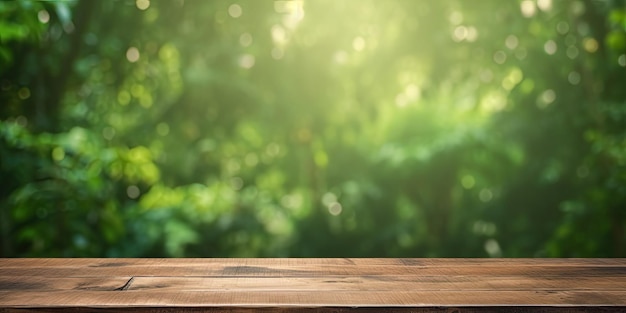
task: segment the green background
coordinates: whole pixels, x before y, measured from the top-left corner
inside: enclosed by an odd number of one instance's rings
[[[435,1],[399,0],[232,1],[172,0],[83,0],[75,1],[0,1],[0,257],[574,257],[626,257],[626,2],[614,0]]]

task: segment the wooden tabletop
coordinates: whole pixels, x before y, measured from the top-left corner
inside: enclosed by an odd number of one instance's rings
[[[363,311],[426,312],[482,312],[503,311],[626,312],[626,259],[0,259],[0,312],[27,311],[63,311],[73,308],[71,312],[92,311],[115,311],[126,309],[135,311],[184,312],[316,311],[333,312]]]

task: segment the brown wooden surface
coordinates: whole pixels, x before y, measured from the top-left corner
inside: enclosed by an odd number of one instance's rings
[[[539,311],[587,312],[594,311],[626,312],[626,259],[0,259],[0,311],[105,311],[126,309],[142,311],[172,312],[176,311],[199,312],[206,310],[220,312],[269,311],[308,311],[344,312],[356,310],[375,312],[382,310],[424,312],[475,312],[510,311],[524,312]]]

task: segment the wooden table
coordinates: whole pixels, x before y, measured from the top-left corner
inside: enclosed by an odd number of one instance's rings
[[[360,311],[423,312],[626,312],[626,259],[0,259],[0,312],[24,312],[35,311],[58,312],[107,312],[125,309],[144,312],[249,312],[255,311],[338,312]]]

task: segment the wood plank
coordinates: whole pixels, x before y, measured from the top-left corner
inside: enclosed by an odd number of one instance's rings
[[[328,309],[341,310],[355,308],[415,309],[462,308],[468,309],[525,307],[530,308],[573,308],[577,310],[612,311],[616,308],[626,310],[626,259],[0,259],[0,312],[16,309],[53,309],[82,308],[86,310],[97,308],[115,310],[123,308],[135,309],[139,308],[159,310],[170,308],[184,309],[239,310],[264,308],[297,309]]]
[[[212,276],[255,277],[307,277],[323,275],[337,276],[342,275],[412,275],[433,276],[440,275],[444,276],[465,275],[476,276],[487,275],[492,277],[505,276],[558,276],[593,277],[605,277],[609,276],[626,278],[626,267],[596,267],[588,266],[566,267],[518,267],[514,266],[504,267],[492,267],[488,266],[478,267],[402,267],[356,267],[326,266],[318,268],[310,267],[279,267],[243,266],[234,264],[230,266],[219,267],[211,266],[195,266],[185,267],[173,266],[145,267],[128,266],[100,268],[83,268],[79,271],[72,267],[54,268],[39,267],[23,268],[0,268],[0,276],[12,276],[17,277],[26,276],[67,277],[120,276],[164,276],[179,277]]]
[[[303,307],[256,307],[252,308],[238,307],[178,307],[135,307],[128,309],[124,307],[96,308],[91,307],[83,310],[79,308],[0,308],[0,312],[7,313],[19,313],[46,312],[50,313],[81,312],[116,313],[122,311],[128,311],[140,313],[239,313],[261,312],[318,313],[347,313],[351,312],[368,313],[378,313],[382,312],[399,313],[502,313],[506,312],[511,313],[589,313],[593,312],[604,313],[624,313],[623,308],[617,307],[603,307],[599,306],[589,307],[552,307],[548,306],[540,307],[527,306],[517,307],[503,306],[505,307],[472,307],[468,306],[458,307],[388,307],[384,308],[378,307],[317,307],[313,308]]]
[[[626,276],[626,259],[568,259],[486,259],[483,265],[479,259],[312,259],[173,259],[118,259],[114,260],[100,259],[72,259],[64,261],[52,259],[43,259],[40,264],[31,259],[0,259],[0,276],[21,276],[32,275],[54,277],[107,275],[105,276],[256,276],[261,277],[312,276],[319,275],[319,270],[323,269],[325,275],[474,275],[506,276],[519,275],[542,276],[575,276],[590,277],[613,276],[622,277]],[[82,268],[79,273],[75,268]],[[545,260],[545,266],[540,264]]]
[[[22,276],[18,278],[14,276],[0,276],[0,291],[45,291],[74,290],[109,291],[123,286],[132,277],[59,277],[52,278],[41,276]]]
[[[370,291],[421,290],[426,291],[449,290],[505,290],[509,291],[534,290],[540,291],[549,290],[557,291],[561,290],[614,291],[623,291],[625,279],[618,277],[608,277],[601,279],[570,277],[522,277],[516,276],[502,277],[466,276],[421,276],[406,275],[402,276],[334,276],[312,277],[268,277],[261,279],[238,277],[135,277],[132,285],[128,290],[191,291],[221,291],[225,290],[236,291],[313,291],[322,290],[330,292],[339,291]]]
[[[138,289],[137,291],[84,291],[80,292],[70,291],[34,292],[0,291],[3,307],[170,307],[174,306],[195,307],[269,307],[284,306],[327,307],[392,307],[396,306],[409,307],[440,306],[588,306],[626,306],[626,291],[509,291],[487,290],[482,291],[468,290],[418,291],[353,291],[337,292],[315,291],[259,291],[255,292],[241,291],[192,292],[188,291],[156,291],[146,292]]]
[[[56,258],[6,258],[0,260],[0,267],[17,267],[21,268],[30,267],[110,267],[131,266],[138,267],[166,265],[170,267],[204,266],[208,264],[219,266],[229,266],[235,264],[246,266],[272,266],[295,267],[322,265],[371,267],[390,266],[426,266],[430,267],[471,266],[502,266],[507,267],[513,265],[518,267],[523,266],[554,267],[587,266],[599,267],[610,266],[626,266],[626,259],[622,258],[493,258],[397,258],[308,258],[304,259],[298,258],[180,258],[176,259],[166,258],[118,258],[114,259],[92,258],[74,258],[70,259]]]
[[[601,279],[570,277],[492,277],[485,279],[481,276],[420,276],[406,275],[404,276],[334,276],[312,277],[269,277],[261,279],[246,277],[133,277],[132,284],[128,285],[127,290],[160,291],[221,291],[225,290],[240,291],[314,291],[319,290],[330,291],[382,291],[405,290],[509,290],[556,290],[619,291],[624,289],[624,278],[608,277]],[[0,277],[0,290],[9,291],[50,291],[73,290],[112,291],[121,289],[130,281],[131,277],[77,277],[55,278],[32,276],[23,276],[18,281],[10,277]]]

